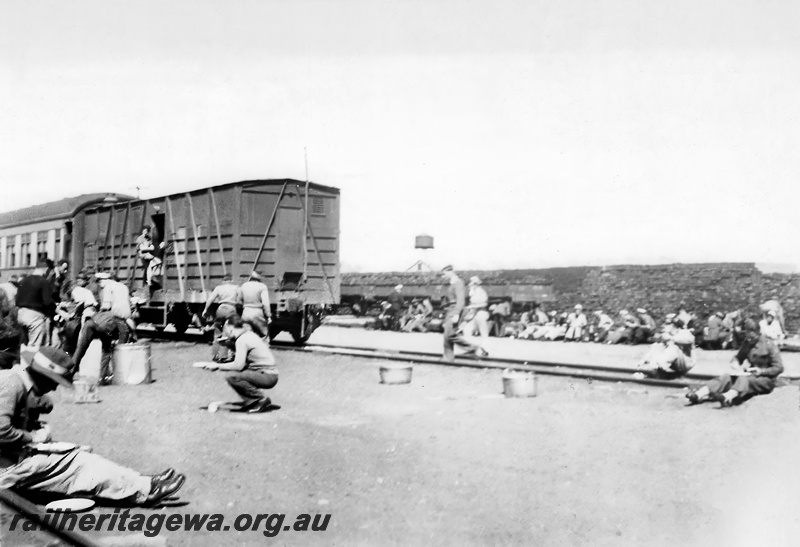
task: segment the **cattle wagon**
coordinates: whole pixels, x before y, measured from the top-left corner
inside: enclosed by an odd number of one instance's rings
[[[259,272],[270,293],[273,322],[269,329],[272,337],[285,330],[298,342],[305,341],[331,307],[340,302],[339,235],[339,189],[291,179],[245,181],[147,199],[136,199],[125,196],[96,197],[58,217],[55,228],[60,240],[48,235],[50,246],[44,250],[47,258],[70,260],[72,277],[80,270],[111,272],[126,284],[139,302],[139,322],[152,323],[158,330],[172,324],[179,333],[185,331],[202,311],[210,292],[229,273],[237,283],[246,281],[252,271]],[[149,287],[144,284],[143,264],[137,253],[137,239],[144,226],[150,226],[153,241],[163,265],[159,283]],[[21,270],[19,244],[32,236],[24,236],[30,225],[19,215],[5,214],[10,220],[18,219],[17,225],[3,226],[0,214],[0,244],[4,231],[22,231],[14,237],[16,254],[12,258]],[[40,255],[28,259],[26,266],[32,266]],[[8,260],[3,254],[0,264]]]

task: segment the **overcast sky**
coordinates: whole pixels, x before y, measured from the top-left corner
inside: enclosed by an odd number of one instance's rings
[[[427,259],[436,266],[451,262],[462,268],[539,267],[595,264],[738,261],[800,263],[800,189],[800,5],[790,1],[542,1],[398,0],[50,1],[0,2],[0,209],[7,210],[91,191],[140,192],[147,197],[252,178],[305,178],[304,147],[308,150],[310,179],[342,190],[341,258],[345,270],[403,270],[415,262],[414,235],[433,234],[436,248]]]

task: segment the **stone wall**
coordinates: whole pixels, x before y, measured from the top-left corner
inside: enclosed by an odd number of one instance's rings
[[[581,302],[588,310],[601,309],[614,314],[622,309],[632,310],[641,307],[647,308],[658,322],[668,313],[677,311],[678,306],[685,304],[688,310],[703,318],[715,311],[727,312],[739,308],[758,314],[758,305],[769,299],[777,299],[784,306],[788,331],[792,333],[800,331],[800,274],[764,274],[752,263],[678,264],[647,266],[627,265],[580,269],[584,276],[576,277],[574,268],[550,269],[544,277],[550,279],[558,289],[557,304],[562,310]],[[570,279],[571,283],[564,283],[563,279]]]
[[[776,299],[783,305],[789,334],[800,332],[800,274],[764,274],[752,263],[714,263],[708,264],[631,265],[468,272],[459,272],[465,280],[471,275],[480,275],[487,287],[496,287],[498,294],[515,294],[512,288],[525,285],[551,289],[544,300],[548,309],[567,310],[580,302],[589,312],[600,308],[612,315],[622,309],[634,310],[640,307],[648,309],[659,323],[667,313],[676,312],[681,304],[704,320],[713,311],[728,312],[739,308],[758,314],[758,305],[767,300]],[[377,294],[388,294],[396,283],[403,283],[410,289],[415,286],[442,285],[438,273],[386,273],[343,274],[342,294],[364,294],[363,288]],[[525,298],[514,296],[517,303],[528,302]]]

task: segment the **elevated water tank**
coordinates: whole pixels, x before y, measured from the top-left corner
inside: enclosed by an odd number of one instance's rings
[[[416,236],[415,241],[415,248],[420,249],[434,249],[433,237],[428,235],[423,234]]]

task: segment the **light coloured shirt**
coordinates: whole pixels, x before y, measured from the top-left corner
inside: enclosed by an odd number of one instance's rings
[[[97,306],[97,302],[92,291],[84,287],[77,286],[72,289],[71,293],[71,297],[73,301],[77,304],[83,304],[85,308]]]
[[[11,303],[13,304],[16,300],[17,291],[17,287],[13,283],[9,282],[4,283],[0,284],[0,290],[3,290]]]
[[[105,280],[102,292],[102,310],[108,310],[115,316],[121,319],[129,319],[132,315],[130,303],[130,295],[127,287],[122,283],[112,280]]]
[[[784,334],[778,321],[774,319],[772,323],[768,323],[764,318],[759,322],[760,332],[768,338],[775,340],[784,338]]]
[[[223,283],[214,289],[208,299],[206,307],[210,306],[212,303],[217,302],[234,306],[242,302],[242,294],[241,289],[238,285],[231,283]]]
[[[469,288],[469,295],[470,307],[475,308],[486,308],[488,304],[488,294],[482,287],[478,286],[473,286]]]
[[[270,303],[268,289],[264,283],[256,281],[247,281],[241,285],[241,294],[244,308],[248,308],[263,309],[266,316],[270,316]]]
[[[246,330],[236,339],[235,348],[235,357],[233,362],[220,364],[219,368],[223,370],[242,371],[246,369],[255,370],[264,370],[276,374],[278,373],[276,362],[273,355],[263,339],[256,334],[251,330]]]

